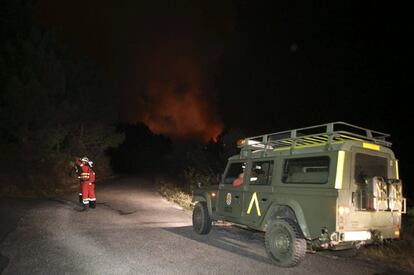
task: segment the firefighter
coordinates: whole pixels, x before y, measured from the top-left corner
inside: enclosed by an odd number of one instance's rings
[[[82,203],[83,209],[82,207],[83,212],[89,208],[96,208],[95,184],[95,173],[92,168],[93,162],[86,157],[81,158],[83,159],[77,160],[76,164],[76,168],[79,176],[78,177],[80,180],[80,185],[81,191],[80,196],[80,200]]]
[[[244,173],[240,173],[238,177],[239,178],[234,179],[232,183],[233,186],[236,187],[241,186],[243,183]]]

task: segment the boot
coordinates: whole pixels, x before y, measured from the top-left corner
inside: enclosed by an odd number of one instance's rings
[[[82,206],[83,203],[82,194],[79,194],[79,202]]]
[[[96,207],[96,201],[89,201],[89,207],[93,209],[97,208]]]

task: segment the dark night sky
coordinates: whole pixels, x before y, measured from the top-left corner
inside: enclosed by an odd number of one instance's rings
[[[200,2],[195,6],[192,1],[127,1],[70,1],[60,2],[44,0],[39,2],[38,17],[47,26],[56,28],[68,44],[92,57],[106,68],[109,75],[119,83],[119,92],[113,95],[121,100],[120,113],[122,119],[129,122],[144,121],[154,131],[178,137],[193,136],[207,140],[216,136],[220,133],[222,126],[215,103],[216,90],[212,81],[217,68],[219,58],[223,53],[225,46],[233,37],[235,9],[229,1],[210,1]]]
[[[382,119],[394,123],[399,115],[408,115],[403,108],[408,96],[405,92],[411,87],[410,66],[413,56],[410,39],[412,25],[406,12],[408,7],[384,5],[374,2],[340,1],[333,4],[297,3],[291,1],[275,5],[256,4],[244,1],[201,1],[196,4],[192,1],[56,1],[39,1],[39,18],[47,25],[62,31],[63,39],[70,45],[83,51],[105,67],[109,75],[118,81],[121,86],[120,94],[125,100],[121,108],[123,118],[130,120],[141,118],[151,89],[149,82],[174,82],[174,90],[193,92],[189,86],[199,86],[204,97],[212,102],[212,95],[218,94],[220,117],[228,127],[248,125],[247,129],[254,129],[259,121],[262,129],[293,127],[341,119],[384,130]],[[282,117],[289,122],[285,125],[278,126]],[[206,108],[213,108],[211,114],[216,113],[212,103]],[[168,77],[177,78],[175,82]],[[252,112],[257,112],[253,119]]]
[[[408,135],[413,122],[409,97],[413,86],[412,76],[413,46],[411,41],[413,25],[410,18],[408,6],[372,1],[338,1],[323,3],[287,1],[269,4],[261,2],[243,1],[64,1],[39,0],[37,17],[45,26],[57,29],[65,43],[93,58],[106,69],[108,76],[118,83],[119,91],[113,96],[120,100],[120,118],[129,122],[144,121],[153,131],[176,137],[191,136],[206,140],[215,136],[224,128],[238,128],[249,134],[257,134],[340,120],[391,133],[395,151],[401,157],[403,174],[414,164],[410,157],[413,152]]]

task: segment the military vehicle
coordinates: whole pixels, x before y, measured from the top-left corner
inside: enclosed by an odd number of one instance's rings
[[[230,157],[224,172],[218,185],[195,188],[193,192],[193,201],[195,205],[193,212],[193,229],[199,234],[209,234],[213,221],[226,221],[251,229],[265,232],[265,249],[272,262],[278,266],[289,267],[299,264],[310,249],[340,249],[388,239],[399,238],[401,225],[401,214],[405,213],[406,201],[402,195],[402,183],[399,177],[398,161],[390,148],[389,135],[342,122],[334,122],[315,126],[246,138],[238,142],[241,154]]]

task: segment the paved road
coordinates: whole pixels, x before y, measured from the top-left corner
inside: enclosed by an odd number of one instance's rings
[[[216,226],[208,236],[198,236],[191,229],[191,213],[186,212],[159,196],[150,181],[136,178],[123,178],[97,187],[98,205],[97,209],[86,212],[75,212],[76,195],[48,200],[21,201],[15,200],[0,200],[1,211],[0,248],[1,260],[5,268],[1,274],[395,274],[396,272],[380,266],[349,258],[337,257],[333,255],[307,254],[306,260],[299,266],[287,269],[279,268],[271,264],[266,256],[263,243],[263,234],[227,226]]]

